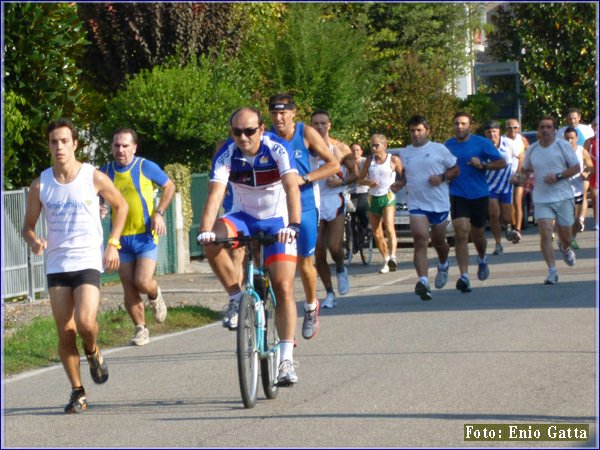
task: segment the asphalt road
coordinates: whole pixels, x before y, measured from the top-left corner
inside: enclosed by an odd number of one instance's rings
[[[90,409],[81,415],[65,415],[62,411],[70,390],[63,368],[56,366],[6,379],[3,383],[2,447],[528,447],[533,446],[562,447],[583,444],[563,442],[464,442],[464,423],[521,424],[588,424],[596,437],[598,352],[596,233],[587,231],[578,236],[577,266],[570,268],[558,260],[559,285],[543,286],[546,269],[541,257],[535,228],[529,228],[521,245],[506,244],[504,256],[489,256],[491,275],[485,283],[476,280],[475,257],[471,256],[472,293],[462,294],[454,288],[458,273],[452,250],[450,279],[445,289],[435,291],[433,300],[425,303],[412,293],[416,279],[412,264],[412,248],[398,249],[399,271],[384,275],[375,273],[382,259],[377,255],[369,268],[356,261],[350,266],[351,293],[338,299],[338,308],[321,312],[321,329],[317,337],[308,342],[300,338],[295,353],[300,381],[294,388],[282,389],[275,400],[266,400],[261,390],[255,409],[244,409],[240,398],[235,357],[235,335],[216,324],[163,337],[153,337],[148,346],[118,348],[104,351],[111,377],[105,385],[93,385],[86,361],[81,364]]]

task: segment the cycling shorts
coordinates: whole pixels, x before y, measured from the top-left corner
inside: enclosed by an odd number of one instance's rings
[[[93,269],[86,269],[77,271],[47,274],[47,284],[49,289],[55,287],[67,287],[75,289],[84,284],[88,284],[100,288],[100,271]]]
[[[235,212],[224,216],[218,220],[222,221],[227,227],[229,236],[236,236],[241,233],[246,236],[250,236],[258,233],[262,231],[266,235],[274,235],[287,225],[285,220],[281,217],[277,217],[266,219],[257,219],[243,212]],[[297,259],[297,244],[295,239],[291,242],[285,243],[276,242],[265,247],[265,261],[267,269],[273,262],[284,262],[284,261],[296,263]]]

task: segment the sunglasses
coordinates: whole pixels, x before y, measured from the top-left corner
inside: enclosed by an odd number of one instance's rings
[[[243,134],[248,137],[250,137],[254,135],[258,131],[259,127],[254,127],[256,128],[232,128],[232,134],[237,137],[239,137]]]

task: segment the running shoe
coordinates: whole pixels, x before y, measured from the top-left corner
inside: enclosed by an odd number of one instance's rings
[[[513,232],[513,238],[512,240],[513,244],[517,244],[521,241],[522,237],[520,230],[516,229]]]
[[[544,281],[544,284],[547,285],[553,285],[557,283],[558,281],[558,276],[556,272],[549,272],[548,275]]]
[[[317,299],[315,310],[311,311],[304,311],[304,317],[302,327],[302,336],[306,339],[310,339],[316,336],[318,332],[320,325],[318,316],[319,314],[319,302]]]
[[[379,273],[385,274],[390,272],[390,268],[388,262],[387,260],[379,271]]]
[[[576,240],[577,239],[572,239],[571,246],[571,248],[575,250],[579,250],[580,248]]]
[[[508,241],[514,242],[514,235],[515,231],[512,227],[512,225],[507,225],[505,231],[505,236]]]
[[[294,385],[298,381],[298,377],[295,371],[295,367],[297,366],[297,362],[293,362],[289,360],[284,360],[279,364],[278,370],[277,385],[280,387],[290,387]]]
[[[488,278],[490,273],[487,261],[485,259],[482,261],[478,259],[478,270],[477,274],[478,278],[480,281],[484,281]]]
[[[497,255],[498,256],[503,254],[503,248],[502,244],[496,244],[495,249],[493,252],[493,255]]]
[[[64,412],[68,414],[75,413],[81,413],[87,409],[87,400],[85,391],[82,386],[81,388],[73,389],[71,393],[69,403],[64,407]]]
[[[223,327],[233,330],[237,329],[238,321],[239,301],[231,300],[225,308],[225,316],[223,320]]]
[[[348,271],[346,267],[345,266],[342,272],[336,272],[338,287],[338,291],[340,295],[344,295],[348,293],[350,288],[350,283],[349,278]]]
[[[334,308],[337,304],[334,293],[332,292],[328,292],[324,301],[323,302],[322,307],[326,309],[329,308]]]
[[[396,258],[395,256],[392,256],[388,261],[387,263],[389,268],[389,271],[392,272],[396,271],[397,267],[397,263]]]
[[[436,275],[434,284],[436,289],[442,289],[446,284],[448,279],[449,265],[449,263],[446,268],[447,269],[442,269],[438,263],[437,275]]]
[[[415,287],[415,294],[419,296],[420,296],[421,300],[426,301],[430,300],[432,299],[431,288],[429,282],[427,282],[423,283],[422,281],[418,281]]]
[[[562,253],[564,262],[569,266],[574,266],[576,262],[576,258],[575,254],[571,248],[570,247],[565,250],[563,250],[561,245],[559,242],[559,249]]]
[[[90,373],[93,380],[96,384],[101,384],[106,382],[109,378],[108,369],[97,345],[95,351],[92,355],[86,354],[90,369]]]
[[[130,341],[130,344],[136,346],[141,346],[145,345],[149,343],[149,329],[145,326],[140,325],[136,326],[136,330],[133,337]]]
[[[154,299],[148,299],[151,307],[154,320],[158,323],[163,323],[166,318],[167,314],[167,308],[162,295],[160,287],[158,287],[157,292],[157,297]]]
[[[585,229],[585,224],[584,219],[580,217],[576,221],[576,225],[578,233],[579,232],[583,232]]]
[[[471,292],[470,281],[469,279],[465,279],[461,276],[457,281],[456,285],[456,289],[462,291],[460,292],[466,293]]]

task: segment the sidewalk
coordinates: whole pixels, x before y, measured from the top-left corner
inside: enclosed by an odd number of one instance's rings
[[[212,272],[207,261],[203,260],[192,260],[190,264],[191,273],[161,275],[156,277],[159,283],[166,304],[170,307],[186,305],[200,305],[215,311],[221,311],[227,302],[227,297],[217,278]],[[31,303],[17,302],[4,304],[2,309],[3,321],[4,326],[10,323],[26,323],[39,316],[51,315],[51,307],[48,299],[42,299]],[[123,306],[123,293],[120,281],[107,285],[101,286],[99,312],[118,308]]]

